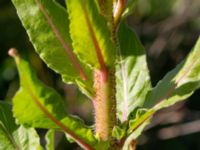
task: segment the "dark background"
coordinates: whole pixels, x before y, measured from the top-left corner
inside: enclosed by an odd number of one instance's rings
[[[146,49],[148,57],[148,62],[153,85],[155,85],[167,72],[173,68],[182,60],[183,60],[193,47],[200,33],[200,0],[138,0],[136,3],[135,11],[128,19],[129,24],[134,28],[140,38]],[[38,57],[33,48],[22,25],[10,0],[0,0],[0,100],[10,101],[18,88],[18,77],[15,65],[12,59],[7,54],[9,48],[15,47],[19,50],[20,54],[31,62],[37,72],[40,79],[48,85],[53,87],[62,94],[66,101],[66,105],[70,113],[77,114],[84,118],[87,123],[93,123],[92,115],[91,104],[82,94],[80,94],[74,86],[65,85],[61,80],[59,76],[49,69],[46,66]],[[153,119],[153,123],[149,126],[140,138],[138,142],[138,150],[200,150],[200,91],[196,91],[195,94],[186,101],[179,103],[174,106],[158,112]],[[72,149],[78,149],[76,144],[69,144],[61,133],[57,133],[56,136],[57,150]],[[45,134],[45,130],[37,130],[42,138]],[[44,140],[40,141],[44,144]],[[63,4],[62,0],[59,1]]]

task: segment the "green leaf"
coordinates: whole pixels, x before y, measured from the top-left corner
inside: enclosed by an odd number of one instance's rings
[[[106,17],[109,22],[110,20],[110,24],[112,22],[113,18],[112,19],[113,15],[113,1],[111,0],[96,0],[98,4],[101,14],[105,16]]]
[[[148,115],[150,111],[147,109],[139,108],[136,112],[135,118],[134,119],[130,119],[129,121],[129,125],[128,134],[129,134],[136,128],[138,127],[135,125],[139,125],[137,124],[138,120],[142,120],[145,116],[146,118],[147,113]]]
[[[119,43],[120,45],[119,60],[116,67],[116,71],[117,93],[117,110],[118,118],[123,122],[127,120],[129,116],[129,114],[137,108],[142,106],[145,100],[147,92],[151,89],[151,85],[148,68],[146,62],[146,58],[144,49],[142,45],[136,35],[127,25],[125,21],[123,21],[120,26],[118,36]]]
[[[24,60],[19,58],[19,56],[15,56],[20,78],[20,88],[16,94],[13,99],[13,109],[14,115],[19,123],[24,125],[38,128],[57,129],[62,130],[68,134],[79,144],[83,147],[90,147],[96,144],[96,140],[92,133],[92,129],[84,125],[84,124],[79,118],[68,115],[65,110],[63,101],[59,94],[54,90],[48,87],[42,83],[38,80],[35,73],[31,68],[28,62]]]
[[[151,118],[154,113],[159,110],[163,108],[168,107],[172,105],[189,97],[194,91],[200,87],[200,38],[199,38],[193,50],[185,60],[181,63],[174,69],[167,74],[157,85],[147,96],[144,106],[142,106],[149,110],[148,111],[142,115],[130,126],[130,132],[135,130],[144,123]]]
[[[31,68],[31,67],[28,62],[22,59],[18,58],[16,58],[17,65],[20,79],[20,88],[16,94],[13,99],[13,109],[14,115],[17,119],[19,123],[30,126],[44,128],[55,128],[55,123],[50,120],[43,111],[39,110],[41,109],[39,105],[43,108],[44,107],[59,120],[61,120],[65,117],[65,113],[64,104],[62,99],[58,93],[51,88],[48,87],[38,80],[35,73]],[[39,100],[39,104],[37,104],[38,102]]]
[[[174,69],[165,76],[156,86],[148,96],[144,106],[147,108],[151,108],[153,107],[157,110],[161,108],[170,106],[177,102],[185,99],[189,97],[194,91],[200,87],[200,37],[193,50],[189,55],[188,58],[181,63]]]
[[[33,128],[26,128],[22,126],[19,126],[15,124],[15,120],[13,117],[10,104],[4,102],[0,102],[0,149],[3,150],[5,149],[10,150],[22,149],[25,150],[40,150],[43,148],[40,146],[40,142],[39,137],[36,132]]]
[[[46,150],[54,150],[54,138],[55,130],[51,129],[50,128],[46,134],[45,138],[46,142]]]
[[[102,64],[103,63],[104,63],[108,66],[112,65],[114,64],[115,56],[115,48],[112,40],[111,39],[111,32],[109,29],[105,18],[99,14],[98,9],[94,0],[88,0],[84,2],[83,0],[66,0],[67,8],[69,16],[70,24],[70,31],[71,37],[73,41],[74,52],[77,54],[81,61],[88,64],[88,65],[96,68],[100,68]]]
[[[124,143],[122,150],[130,150],[129,147],[131,143],[139,137],[144,129],[150,122],[150,120],[147,120],[141,125],[133,132],[128,136]]]
[[[116,138],[119,142],[126,134],[126,130],[118,126],[114,126],[113,130],[112,131],[112,137]]]
[[[72,138],[67,134],[65,134],[65,136],[69,143],[74,143],[75,142],[73,138]]]
[[[87,95],[91,97],[93,95],[92,84],[92,76],[90,72],[89,68],[87,68],[82,64],[78,60],[71,50],[72,49],[71,42],[72,44],[69,34],[69,24],[67,12],[53,0],[26,0],[26,2],[23,0],[12,0],[17,10],[17,12],[28,34],[31,41],[37,52],[40,56],[50,68],[61,75],[65,83],[72,83],[76,82],[80,87],[83,92]]]

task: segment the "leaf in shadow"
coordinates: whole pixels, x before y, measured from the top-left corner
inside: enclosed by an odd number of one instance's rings
[[[38,150],[42,150],[42,148],[40,145],[40,141],[36,131],[32,128],[25,128],[24,126],[16,125],[15,120],[13,117],[12,110],[11,112],[12,106],[6,102],[0,102],[0,149],[3,150],[14,150],[19,149],[28,150],[33,149]]]

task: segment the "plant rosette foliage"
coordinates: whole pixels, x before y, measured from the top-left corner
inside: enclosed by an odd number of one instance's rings
[[[54,149],[54,132],[57,130],[62,131],[66,134],[68,138],[76,142],[84,149],[91,150],[95,149],[98,150],[117,149],[130,150],[135,148],[137,138],[139,137],[144,129],[150,122],[151,118],[156,111],[174,104],[189,97],[194,91],[200,87],[200,39],[199,39],[188,57],[174,69],[167,74],[155,87],[151,86],[149,72],[146,61],[145,51],[140,41],[135,33],[127,24],[125,20],[127,15],[133,12],[134,4],[134,0],[70,0],[66,0],[66,9],[53,0],[13,0],[13,3],[22,22],[36,51],[43,61],[53,70],[60,75],[65,83],[77,85],[82,92],[91,99],[94,107],[95,133],[93,128],[84,124],[80,118],[68,114],[65,109],[62,97],[54,90],[48,87],[37,78],[36,74],[30,65],[26,60],[22,59],[15,49],[11,49],[9,53],[15,59],[19,74],[20,80],[20,88],[13,98],[12,113],[10,104],[4,103],[0,103],[0,136],[1,140],[0,145],[1,149],[42,149],[39,143],[39,139],[34,128],[44,128],[49,130],[46,136],[47,143],[46,148],[48,150]],[[15,125],[15,119],[18,125]]]

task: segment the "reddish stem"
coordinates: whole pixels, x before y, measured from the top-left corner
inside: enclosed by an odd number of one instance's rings
[[[104,76],[100,69],[95,71],[95,75],[94,77],[95,81],[94,85],[96,93],[95,98],[93,101],[95,113],[95,120],[96,132],[101,139],[105,141],[109,139],[111,137],[112,129],[116,123],[116,105],[115,92],[116,94],[115,87],[115,81],[114,70],[109,70],[109,75],[106,82],[104,80]]]

